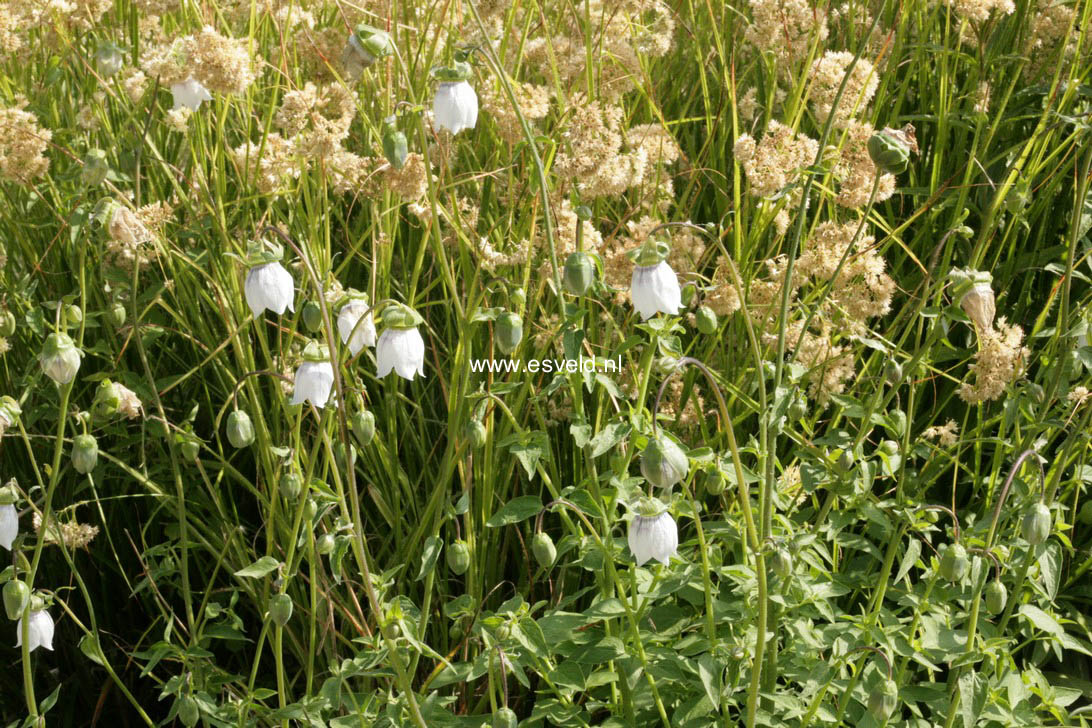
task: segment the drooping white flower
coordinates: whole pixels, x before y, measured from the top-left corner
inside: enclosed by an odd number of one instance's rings
[[[39,646],[51,651],[53,650],[52,642],[54,634],[54,621],[47,611],[43,610],[30,611],[28,626],[28,651],[32,652]],[[23,617],[17,621],[17,638],[16,647],[22,647]]]
[[[422,322],[421,316],[407,306],[397,305],[386,310],[383,316],[384,330],[379,338],[376,351],[377,373],[379,377],[387,376],[392,370],[402,377],[412,381],[418,373],[424,377],[424,341],[416,326]]]
[[[678,545],[678,535],[676,522],[664,511],[654,516],[635,515],[630,524],[628,535],[628,544],[638,566],[642,566],[652,558],[666,565],[676,553]]]
[[[376,345],[377,333],[370,307],[366,298],[354,297],[340,309],[337,320],[337,325],[342,343],[347,344],[351,353],[355,356],[365,347],[372,347]]]
[[[0,545],[10,551],[18,534],[18,515],[15,506],[11,503],[0,505]]]
[[[67,384],[73,380],[79,368],[82,354],[70,337],[64,333],[56,332],[48,336],[39,358],[40,364],[43,372],[59,385]]]
[[[631,278],[631,297],[634,307],[645,321],[660,312],[672,315],[676,315],[681,307],[681,290],[676,273],[665,260],[653,265],[635,267]]]
[[[311,342],[305,349],[303,362],[297,370],[291,404],[296,405],[309,401],[320,409],[325,406],[329,398],[334,378],[333,368],[329,360],[329,355],[325,348]]]
[[[294,312],[294,282],[290,273],[277,261],[256,265],[249,270],[245,284],[245,296],[255,318],[259,317],[264,310],[268,309],[280,315],[287,309]]]
[[[198,110],[204,101],[211,101],[212,97],[208,90],[199,82],[192,77],[172,85],[171,90],[173,97],[173,105],[172,112],[184,108],[194,111]]]
[[[440,128],[447,129],[454,135],[465,129],[473,129],[476,125],[478,113],[478,98],[475,91],[465,79],[451,82],[443,82],[438,85],[434,99],[433,112],[435,122]]]

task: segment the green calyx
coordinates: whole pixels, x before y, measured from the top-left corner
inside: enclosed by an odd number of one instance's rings
[[[452,66],[446,67],[435,67],[430,70],[430,75],[435,79],[441,82],[456,82],[469,80],[472,76],[472,69],[469,63],[462,61],[456,61]]]
[[[303,360],[310,362],[324,362],[329,361],[329,350],[327,346],[320,344],[316,341],[312,340],[306,346],[303,353]]]
[[[14,487],[9,485],[7,486],[0,487],[0,505],[12,505],[18,502],[18,495]]]
[[[96,205],[91,214],[90,219],[93,226],[99,228],[109,226],[115,213],[120,206],[118,202],[112,198],[102,198]]]
[[[913,135],[912,126],[902,129],[887,128],[876,132],[869,138],[867,146],[870,157],[877,168],[884,172],[898,174],[906,169],[911,153],[918,151],[916,141]]]
[[[396,117],[390,116],[384,121],[384,130],[382,141],[385,159],[396,169],[402,169],[408,156],[408,141],[406,135],[396,127]]]
[[[956,300],[960,299],[974,288],[975,286],[984,284],[989,287],[992,283],[992,276],[989,272],[972,269],[957,269],[950,270],[949,279],[954,289],[953,296]]]
[[[0,398],[0,417],[4,417],[8,422],[3,426],[8,426],[15,423],[21,414],[21,409],[18,403],[14,398],[5,395]]]
[[[383,325],[387,328],[400,329],[409,329],[414,328],[423,323],[423,318],[413,309],[403,304],[392,304],[383,311],[382,318]]]
[[[395,48],[393,39],[389,33],[365,23],[357,24],[353,37],[363,51],[373,57],[372,61],[392,55]]]
[[[666,513],[668,509],[667,505],[655,498],[642,498],[637,503],[633,509],[638,516],[645,518],[654,518]]]
[[[670,246],[666,241],[649,239],[640,246],[625,253],[637,266],[644,267],[648,267],[655,266],[666,259],[671,250]]]
[[[277,244],[262,240],[248,242],[247,251],[245,259],[245,263],[251,267],[282,261],[284,253],[283,247]]]
[[[48,336],[43,346],[41,357],[46,359],[65,354],[76,349],[75,345],[71,337],[59,331]]]

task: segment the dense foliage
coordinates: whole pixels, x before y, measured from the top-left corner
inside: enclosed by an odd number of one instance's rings
[[[1092,0],[578,0],[568,3],[482,0],[0,0],[0,545],[6,548],[0,718],[13,725],[544,726],[1086,726],[1092,713],[1092,448],[1092,345]]]

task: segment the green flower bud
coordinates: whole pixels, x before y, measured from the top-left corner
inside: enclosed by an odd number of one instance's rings
[[[180,449],[182,456],[185,460],[192,461],[197,460],[200,452],[201,440],[189,431],[181,435],[180,440]]]
[[[317,503],[314,498],[309,497],[305,500],[304,511],[304,517],[306,522],[313,522],[317,514],[318,508]]]
[[[296,470],[291,469],[283,473],[279,481],[278,488],[280,495],[290,502],[296,502],[302,491],[302,478]]]
[[[867,146],[870,157],[877,168],[884,172],[898,175],[905,170],[912,151],[917,152],[916,140],[914,140],[912,126],[908,129],[900,130],[888,128],[875,132],[868,141]]]
[[[99,452],[96,439],[92,435],[86,434],[82,434],[75,437],[73,441],[72,462],[74,469],[81,474],[86,474],[91,472],[96,466]]]
[[[326,533],[319,537],[316,543],[316,551],[322,555],[328,555],[333,552],[336,545],[336,539],[332,534]]]
[[[30,600],[30,591],[27,585],[22,581],[18,579],[12,579],[5,584],[3,590],[3,601],[6,613],[10,620],[17,620],[22,617]]]
[[[483,423],[476,418],[472,418],[466,425],[464,431],[464,436],[472,449],[478,449],[485,443],[487,435],[486,429]]]
[[[706,473],[703,481],[706,492],[714,496],[718,496],[723,493],[727,485],[727,480],[722,470],[718,467]]]
[[[505,355],[511,354],[518,346],[523,336],[523,325],[522,320],[517,314],[510,312],[505,312],[498,317],[495,330],[497,347]]]
[[[1049,537],[1053,523],[1052,517],[1049,508],[1044,504],[1038,501],[1024,516],[1021,525],[1021,531],[1025,540],[1033,546],[1043,543]]]
[[[838,469],[844,474],[849,472],[853,468],[855,459],[851,450],[844,450],[839,457],[837,463]]]
[[[878,448],[878,451],[890,457],[897,455],[899,451],[899,445],[895,441],[887,439],[881,442]]]
[[[39,363],[44,373],[58,385],[65,385],[73,380],[79,368],[82,354],[73,341],[67,334],[57,332],[48,336],[39,357]]]
[[[126,60],[123,51],[115,44],[109,41],[100,43],[94,55],[94,59],[97,70],[103,76],[107,78],[111,77],[118,73],[123,67]]]
[[[127,315],[125,307],[119,302],[115,302],[107,311],[107,317],[108,321],[115,329],[121,327],[125,323]]]
[[[640,463],[641,472],[647,481],[658,487],[669,489],[686,477],[689,471],[689,461],[686,455],[674,441],[664,436],[659,436],[651,440],[642,453]]]
[[[775,574],[781,578],[786,579],[792,574],[793,566],[793,560],[790,552],[785,547],[778,547],[773,551],[771,561],[771,566]]]
[[[351,419],[351,426],[354,436],[361,448],[367,447],[375,436],[375,415],[369,410],[357,410],[353,415]]]
[[[807,404],[805,399],[801,396],[797,396],[793,400],[788,409],[788,415],[792,420],[797,421],[802,420],[807,414]]]
[[[291,618],[294,606],[292,599],[286,594],[281,593],[273,596],[270,600],[270,604],[268,612],[270,620],[277,626],[284,627]]]
[[[939,570],[941,574],[945,579],[954,584],[962,581],[969,568],[969,561],[966,550],[959,542],[949,545],[941,556]]]
[[[583,295],[590,287],[595,279],[596,270],[594,262],[588,254],[580,250],[569,255],[564,266],[563,282],[566,290],[575,295]]]
[[[4,309],[0,311],[0,336],[5,338],[10,337],[16,332],[16,320],[14,315],[10,310]]]
[[[888,720],[898,706],[898,688],[892,679],[884,678],[882,684],[873,689],[869,696],[867,708],[869,712],[878,723],[882,723]]]
[[[499,709],[494,713],[492,721],[492,728],[516,728],[517,724],[517,716],[509,707],[504,707]]]
[[[717,316],[710,307],[702,305],[696,312],[696,321],[698,330],[702,333],[708,335],[712,335],[717,331],[718,325]]]
[[[229,441],[233,447],[241,449],[247,447],[253,443],[255,435],[253,425],[247,413],[241,410],[234,410],[229,416],[227,422],[227,434]]]
[[[3,435],[6,429],[17,422],[21,414],[21,409],[17,401],[9,396],[5,395],[0,398],[0,435]]]
[[[355,467],[357,456],[356,448],[351,444],[337,442],[334,448],[335,462],[342,472],[346,472],[350,469]]]
[[[96,417],[101,418],[108,418],[118,413],[121,403],[121,393],[110,379],[103,379],[99,384],[96,390],[91,407],[92,414]]]
[[[65,307],[65,319],[67,326],[76,327],[82,324],[84,316],[81,308],[74,304],[70,304]]]
[[[305,328],[312,333],[320,331],[323,324],[321,308],[317,302],[313,301],[307,301],[303,306],[301,312]]]
[[[697,294],[697,288],[695,284],[691,282],[682,285],[680,296],[680,300],[683,307],[688,308]]]
[[[1092,499],[1084,503],[1078,513],[1077,520],[1081,523],[1087,525],[1092,524]]]
[[[890,360],[887,365],[886,370],[886,380],[889,385],[895,386],[902,380],[903,374],[903,366],[896,360]]]
[[[468,546],[465,541],[457,540],[447,550],[446,558],[447,564],[451,571],[456,575],[462,575],[467,571],[470,565],[471,558]]]
[[[495,636],[500,641],[506,641],[511,635],[511,628],[508,622],[503,622],[495,628]]]
[[[89,187],[95,187],[102,184],[106,179],[109,173],[110,169],[106,159],[106,153],[101,149],[95,148],[90,150],[83,156],[83,166],[81,172],[81,180],[83,184]]]
[[[384,155],[393,168],[402,169],[408,156],[408,143],[406,135],[396,127],[393,115],[386,120],[382,140]]]
[[[557,553],[554,543],[549,535],[543,532],[537,532],[533,538],[532,543],[532,551],[536,560],[542,568],[547,569],[551,567],[556,559]]]
[[[1005,587],[1001,581],[995,579],[988,584],[985,590],[985,606],[988,613],[994,615],[1001,613],[1005,608],[1007,601],[1007,592]]]
[[[522,307],[526,302],[526,292],[522,287],[518,287],[511,292],[510,297],[511,303],[518,308]]]

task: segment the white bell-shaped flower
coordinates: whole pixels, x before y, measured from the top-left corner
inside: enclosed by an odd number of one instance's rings
[[[378,377],[387,376],[392,370],[402,377],[412,381],[418,373],[424,377],[424,340],[416,327],[424,320],[412,309],[403,305],[396,305],[389,308],[384,312],[383,321],[385,328],[378,341],[376,350],[377,372]]]
[[[318,408],[324,408],[329,398],[334,378],[334,373],[326,349],[312,342],[306,348],[304,354],[304,360],[296,372],[293,393],[290,403],[296,405],[309,401]]]
[[[259,317],[264,310],[268,309],[280,315],[287,309],[294,312],[294,282],[290,273],[278,262],[273,261],[254,266],[249,270],[245,283],[245,296],[255,318]]]
[[[173,112],[185,107],[196,112],[204,101],[211,101],[212,97],[208,90],[199,82],[192,77],[172,85],[171,90],[173,97]]]
[[[340,309],[337,320],[337,325],[342,343],[347,345],[351,353],[355,356],[365,347],[375,347],[377,334],[371,310],[366,298],[352,298]]]
[[[64,333],[56,332],[48,336],[39,357],[39,362],[44,373],[58,385],[65,385],[73,380],[80,366],[82,353],[76,346],[71,337]]]
[[[454,135],[465,129],[473,129],[476,125],[478,113],[478,98],[476,92],[466,80],[461,80],[450,82],[443,82],[438,85],[434,99],[433,112],[436,125],[441,128],[448,130]]]
[[[665,510],[661,510],[657,515],[635,515],[630,524],[628,535],[628,545],[637,565],[642,566],[652,558],[666,565],[677,551],[678,543],[678,534],[676,522]]]
[[[676,315],[681,307],[681,290],[676,273],[665,260],[655,265],[635,267],[631,278],[631,298],[634,306],[644,321],[658,313]]]
[[[10,551],[17,536],[19,528],[17,511],[14,505],[9,503],[0,505],[0,545]]]
[[[53,650],[52,642],[54,634],[54,621],[47,611],[43,610],[30,611],[28,626],[28,651],[32,652],[39,646],[51,651]],[[16,647],[22,647],[23,617],[17,621],[17,638]]]

